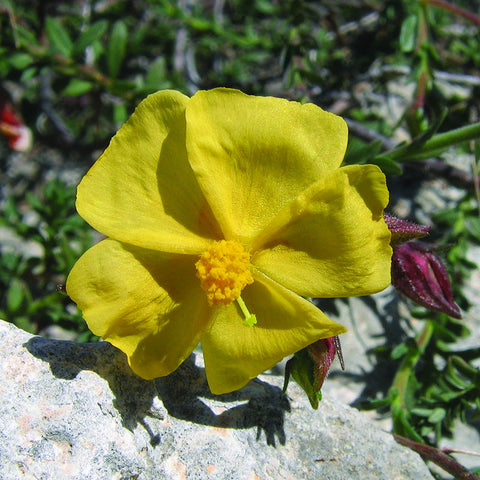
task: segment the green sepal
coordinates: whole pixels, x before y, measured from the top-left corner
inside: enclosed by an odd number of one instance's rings
[[[283,391],[285,393],[291,376],[299,386],[303,389],[307,396],[313,409],[318,409],[319,402],[322,397],[320,390],[316,391],[315,386],[315,379],[314,377],[315,365],[307,349],[305,348],[294,354],[294,356],[287,362],[285,370],[285,377]]]

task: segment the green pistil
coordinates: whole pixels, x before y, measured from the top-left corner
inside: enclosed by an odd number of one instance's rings
[[[256,315],[250,313],[245,303],[241,297],[239,297],[236,299],[245,318],[244,319],[244,324],[249,327],[253,327],[257,322]]]

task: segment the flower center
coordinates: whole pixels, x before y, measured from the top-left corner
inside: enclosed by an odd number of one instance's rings
[[[206,292],[209,304],[214,305],[220,304],[227,305],[239,298],[244,287],[249,284],[253,283],[253,279],[250,269],[250,256],[239,242],[222,240],[216,242],[208,249],[201,254],[200,258],[195,264],[197,271],[196,275],[200,280],[202,289]]]

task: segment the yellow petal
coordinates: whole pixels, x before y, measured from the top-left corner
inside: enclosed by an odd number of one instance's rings
[[[184,255],[166,254],[124,245],[116,241],[108,239],[101,242],[86,252],[75,265],[67,280],[67,292],[78,305],[91,331],[116,346],[125,353],[134,372],[147,380],[171,373],[188,357],[198,343],[201,335],[208,325],[208,310],[205,296],[195,276],[194,257]]]
[[[83,179],[78,188],[77,208],[81,216],[96,229],[107,236],[138,246],[172,252],[198,253],[204,250],[209,243],[203,237],[213,238],[217,229],[210,210],[200,190],[187,159],[185,143],[185,108],[190,98],[174,91],[163,91],[149,96],[139,105],[134,113],[113,138],[109,146]]]
[[[238,240],[248,247],[249,239],[261,232],[282,207],[288,204],[303,190],[327,172],[338,167],[342,161],[347,143],[347,126],[341,118],[326,112],[311,103],[303,105],[278,98],[248,96],[236,90],[224,89],[196,92],[187,106],[187,149],[190,162],[201,187],[227,240]]]
[[[334,297],[367,295],[380,291],[390,284],[390,268],[391,262],[390,233],[383,219],[383,210],[388,202],[388,191],[385,184],[385,178],[378,167],[371,165],[345,167],[337,170],[308,189],[278,215],[254,243],[254,247],[260,250],[252,258],[252,263],[265,274],[300,295],[312,297]]]
[[[276,364],[286,356],[294,353],[319,339],[337,335],[345,331],[344,327],[330,320],[314,305],[282,287],[258,272],[254,272],[255,282],[243,290],[242,296],[250,312],[256,315],[257,324],[251,328],[245,325],[239,307],[234,303],[225,307],[217,307],[211,326],[202,338],[202,342],[207,378],[211,391],[216,394],[226,393],[243,387],[248,381]]]

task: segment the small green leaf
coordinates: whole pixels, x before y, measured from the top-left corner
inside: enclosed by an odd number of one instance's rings
[[[101,20],[94,23],[87,28],[79,37],[76,41],[74,47],[76,52],[80,53],[87,47],[96,41],[100,39],[105,32],[108,27],[108,22],[105,20]]]
[[[24,316],[19,316],[21,317],[16,317],[12,319],[14,324],[21,329],[26,331],[27,332],[32,333],[36,333],[36,329],[34,325],[30,320],[29,318]]]
[[[149,69],[145,79],[145,84],[150,87],[156,90],[160,89],[162,84],[165,80],[165,73],[166,69],[165,60],[163,57],[159,57],[152,63]]]
[[[377,156],[368,162],[375,165],[377,165],[385,174],[398,175],[403,174],[403,170],[400,164],[393,160],[387,157],[383,156]]]
[[[405,19],[402,24],[401,29],[399,40],[400,45],[401,49],[404,53],[408,53],[413,51],[415,47],[416,40],[417,24],[418,20],[416,15],[411,15]]]
[[[63,26],[58,20],[51,17],[47,17],[46,22],[46,31],[48,39],[52,47],[59,53],[66,57],[70,58],[73,48],[73,43],[67,31]]]
[[[38,45],[38,41],[37,37],[34,32],[24,27],[20,23],[16,23],[16,31],[20,46],[28,45],[26,46]]]
[[[476,217],[472,217],[467,220],[466,225],[467,230],[472,234],[475,239],[480,240],[480,218]]]
[[[33,63],[33,59],[32,58],[29,54],[25,53],[16,53],[9,57],[8,61],[12,66],[18,70],[22,70],[24,69]]]
[[[22,72],[20,79],[20,83],[25,83],[32,79],[37,73],[37,71],[38,71],[36,67],[29,67],[31,68],[24,69]]]
[[[68,97],[73,97],[81,95],[86,93],[92,89],[94,85],[89,81],[73,78],[68,84],[61,92],[61,96]]]
[[[7,296],[7,307],[9,312],[13,313],[17,312],[20,308],[24,297],[24,285],[16,278],[12,279],[8,289]]]
[[[415,408],[411,410],[411,412],[412,414],[423,417],[430,417],[432,414],[432,409],[422,408]]]
[[[34,195],[30,192],[26,192],[25,196],[28,203],[35,211],[39,212],[43,212],[44,210],[44,206],[40,200]]]
[[[124,123],[127,120],[128,116],[127,108],[126,108],[125,104],[121,103],[122,104],[115,104],[113,107],[113,118],[116,125],[120,125]]]
[[[346,155],[345,162],[347,164],[362,164],[369,163],[370,159],[371,159],[379,154],[381,150],[382,144],[380,140],[377,140],[370,143],[361,146],[356,148],[349,148]]]
[[[443,408],[435,408],[431,414],[428,418],[429,423],[436,423],[440,422],[445,418],[446,412]]]
[[[118,20],[114,25],[108,42],[107,61],[109,74],[111,78],[116,78],[120,70],[120,68],[125,56],[128,32],[127,33],[127,28],[121,20]]]
[[[406,343],[401,343],[394,348],[391,353],[391,357],[394,361],[399,359],[408,353],[410,349],[409,348]]]
[[[410,414],[405,410],[401,406],[392,404],[392,418],[393,422],[394,432],[398,434],[412,439],[423,444],[423,440],[420,435],[416,432],[415,428],[411,425],[410,420]]]

